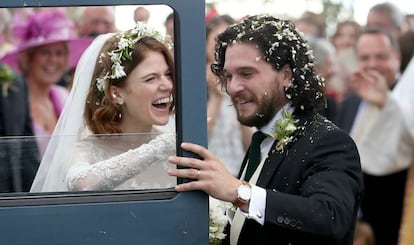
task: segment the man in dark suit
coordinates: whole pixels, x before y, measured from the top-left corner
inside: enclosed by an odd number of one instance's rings
[[[0,98],[0,188],[0,192],[25,192],[29,191],[38,167],[39,161],[39,155],[37,145],[33,136],[32,125],[28,100],[26,83],[19,77],[11,74],[11,76],[0,76],[1,91]],[[7,66],[0,64],[0,71],[10,74],[11,70]],[[25,136],[23,137],[14,137],[16,136]]]
[[[347,244],[352,245],[358,207],[362,198],[363,184],[358,152],[355,144],[347,134],[317,112],[325,105],[324,87],[320,77],[315,74],[313,56],[308,44],[298,32],[290,21],[282,20],[269,16],[253,16],[229,28],[218,36],[218,43],[216,47],[216,61],[212,66],[212,70],[219,78],[221,84],[229,94],[237,112],[239,121],[244,125],[257,127],[259,130],[254,135],[240,172],[240,179],[233,177],[216,156],[201,146],[184,142],[181,147],[200,156],[200,159],[173,156],[169,158],[169,162],[186,168],[169,169],[169,175],[194,179],[194,181],[175,186],[177,191],[201,190],[218,199],[233,203],[237,208],[231,225],[229,238],[230,244]],[[258,135],[262,135],[262,142],[257,141]],[[256,157],[258,166],[254,166]]]
[[[360,97],[356,94],[351,94],[345,98],[338,116],[337,125],[349,133],[353,138],[360,149],[362,170],[364,174],[365,192],[361,205],[361,222],[367,222],[373,229],[376,245],[382,245],[397,244],[402,211],[405,188],[407,169],[390,170],[387,165],[379,164],[380,160],[372,161],[378,153],[374,151],[370,151],[363,145],[377,143],[371,141],[369,134],[370,130],[379,118],[381,108],[380,104],[385,104],[385,100],[372,103]],[[356,92],[362,90],[366,92],[375,91],[360,87],[366,84],[383,84],[390,90],[394,87],[399,76],[400,58],[400,51],[397,40],[393,36],[383,29],[376,27],[366,28],[359,36],[356,45],[356,50],[358,65],[358,70],[352,75],[351,84]],[[385,212],[378,204],[384,201],[384,189],[389,190],[386,198],[390,201]],[[372,132],[375,134],[390,134],[395,134],[394,130],[390,130],[385,132]]]

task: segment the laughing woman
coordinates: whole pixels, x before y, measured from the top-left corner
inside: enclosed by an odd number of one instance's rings
[[[70,66],[75,64],[83,50],[90,44],[91,39],[87,38],[77,38],[74,29],[74,24],[65,14],[62,10],[54,8],[49,10],[35,11],[31,12],[26,19],[17,21],[13,26],[13,37],[16,44],[16,48],[5,54],[0,60],[14,68],[22,74],[27,84],[31,118],[33,131],[37,141],[41,155],[43,155],[50,137],[52,134],[64,104],[68,96],[68,91],[63,87],[56,85]]]
[[[173,107],[173,61],[169,49],[170,42],[163,35],[144,24],[138,22],[134,29],[124,32],[98,36],[81,58],[76,70],[73,89],[55,131],[53,141],[48,148],[32,187],[32,191],[99,190],[142,189],[150,189],[174,187],[176,179],[167,175],[166,170],[169,166],[166,160],[167,156],[175,154],[175,133],[164,133],[157,127],[168,123]]]

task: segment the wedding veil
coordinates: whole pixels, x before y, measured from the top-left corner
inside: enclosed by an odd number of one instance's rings
[[[73,83],[73,87],[60,116],[36,175],[33,183],[30,192],[52,192],[67,191],[67,187],[65,179],[69,166],[69,162],[71,158],[72,151],[76,142],[90,134],[87,129],[84,123],[83,118],[85,102],[87,94],[91,81],[95,67],[96,61],[104,44],[113,34],[109,33],[98,36],[85,51],[81,57],[76,68]]]

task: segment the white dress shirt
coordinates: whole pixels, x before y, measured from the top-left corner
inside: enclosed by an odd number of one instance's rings
[[[266,196],[266,191],[264,188],[256,186],[255,183],[250,183],[252,186],[251,198],[249,204],[249,209],[248,213],[240,212],[247,218],[255,220],[263,226],[265,218]],[[280,110],[276,114],[270,122],[259,130],[268,135],[268,137],[264,139],[261,145],[261,165],[265,164],[264,163],[264,159],[267,158],[268,154],[273,143],[275,139],[274,136],[274,126],[276,121],[282,118],[282,111],[284,110],[289,111],[293,113],[294,109],[289,102]],[[261,170],[261,166],[259,166],[256,171]],[[241,176],[244,177],[244,174]]]

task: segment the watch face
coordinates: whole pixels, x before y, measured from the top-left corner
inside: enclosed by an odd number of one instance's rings
[[[240,198],[244,200],[249,200],[251,196],[251,188],[249,186],[245,185],[241,185],[239,188],[239,189],[238,193]]]

